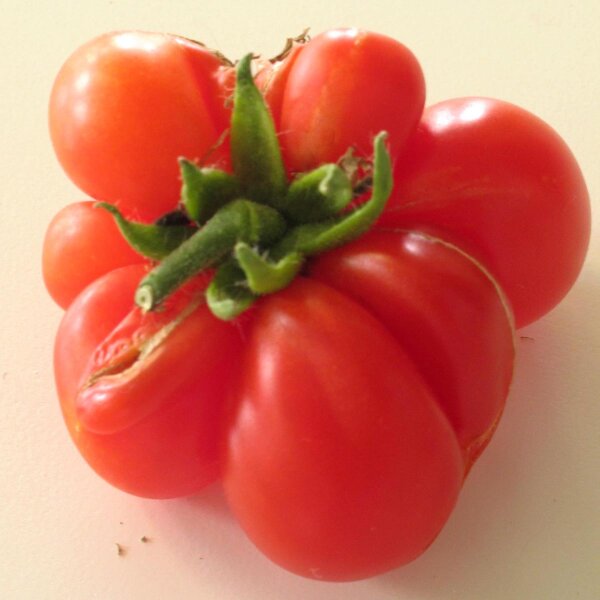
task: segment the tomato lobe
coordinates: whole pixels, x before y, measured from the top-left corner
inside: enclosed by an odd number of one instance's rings
[[[401,149],[418,122],[423,107],[425,90],[423,75],[416,59],[406,47],[386,36],[353,29],[329,31],[314,38],[296,57],[287,78],[281,106],[280,126],[282,149],[290,170],[294,172],[304,171],[326,162],[336,162],[352,146],[360,156],[369,156],[373,137],[381,131],[388,131],[394,154]]]
[[[55,376],[66,424],[81,453],[96,472],[117,487],[135,495],[158,498],[177,497],[194,493],[217,478],[220,469],[219,452],[222,412],[228,393],[228,385],[241,348],[239,333],[236,328],[215,319],[204,305],[199,306],[177,326],[144,358],[122,373],[100,377],[94,385],[86,387],[97,363],[95,352],[108,337],[119,338],[119,324],[123,322],[126,333],[120,340],[144,338],[144,320],[135,315],[125,322],[132,306],[132,295],[144,269],[134,266],[110,272],[87,288],[68,309],[60,325],[55,350]],[[153,331],[160,327],[158,323],[150,326]]]
[[[485,265],[498,281],[507,295],[514,310],[517,327],[521,327],[537,319],[554,307],[572,286],[581,269],[589,243],[591,222],[589,196],[581,171],[565,142],[545,123],[527,111],[506,102],[483,98],[464,98],[445,101],[427,109],[417,131],[396,163],[395,187],[387,208],[380,221],[381,225],[428,231],[460,247]]]
[[[228,501],[250,538],[274,561],[303,576],[333,580],[347,580],[370,576],[416,558],[431,542],[451,511],[462,481],[463,465],[455,435],[412,363],[381,324],[353,302],[321,283],[300,279],[278,294],[264,299],[257,308],[245,354],[237,404],[226,440],[223,478]]]
[[[144,262],[144,259],[131,248],[120,233],[112,217],[105,211],[94,207],[93,202],[79,202],[68,205],[56,214],[48,227],[44,240],[42,258],[42,268],[45,285],[52,298],[63,308],[67,308],[79,293],[89,284],[111,270],[132,264]]]
[[[179,195],[180,182],[177,161],[181,155],[193,161],[206,158],[228,126],[228,111],[224,108],[225,98],[218,85],[221,61],[199,45],[173,36],[138,32],[119,32],[99,37],[76,51],[65,63],[56,79],[51,96],[49,116],[51,137],[60,163],[77,186],[93,198],[117,204],[127,215],[150,221],[175,208]],[[217,163],[228,154],[224,145],[212,157]]]

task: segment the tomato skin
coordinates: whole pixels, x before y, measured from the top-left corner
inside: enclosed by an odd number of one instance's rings
[[[150,221],[175,208],[181,192],[177,158],[183,155],[193,161],[204,158],[229,125],[229,114],[219,80],[222,61],[198,44],[176,36],[128,31],[105,34],[82,46],[65,62],[56,79],[50,99],[49,116],[50,133],[56,154],[65,171],[78,187],[93,198],[117,204],[127,215]],[[211,162],[228,164],[228,151],[225,143],[211,157]]]
[[[59,306],[66,309],[80,292],[97,278],[112,270],[131,264],[141,263],[145,260],[131,248],[118,229],[113,218],[107,211],[94,207],[94,202],[84,201],[67,205],[56,214],[48,227],[43,244],[42,261],[42,271],[45,284],[50,295]]]
[[[135,289],[148,266],[124,244],[109,214],[83,203],[71,206],[50,228],[44,250],[44,274],[50,292],[66,310],[57,337],[54,357],[56,382],[67,429],[86,461],[113,486],[142,497],[167,498],[189,495],[221,477],[230,507],[253,542],[273,561],[304,577],[337,581],[357,580],[390,570],[416,558],[433,542],[453,508],[465,476],[495,431],[508,393],[514,362],[514,324],[510,304],[494,278],[502,282],[521,326],[537,317],[573,284],[589,239],[589,202],[581,174],[563,141],[547,126],[518,107],[486,99],[457,99],[428,109],[419,125],[425,91],[422,72],[414,56],[402,45],[379,34],[349,29],[330,31],[293,50],[279,66],[267,66],[257,77],[278,129],[288,170],[293,174],[339,158],[352,144],[363,157],[371,153],[373,135],[387,129],[396,165],[394,194],[377,227],[356,241],[307,261],[303,274],[282,291],[260,298],[251,310],[230,324],[215,319],[199,299],[210,277],[202,275],[178,291],[155,312],[142,313],[132,304]],[[126,31],[101,37],[76,52],[60,73],[51,99],[50,124],[57,155],[73,180],[92,196],[118,204],[127,216],[149,221],[174,208],[180,193],[176,157],[203,157],[230,122],[224,102],[236,73],[195,43],[171,36]],[[210,159],[229,169],[227,144],[219,147]],[[110,250],[96,262],[89,257],[97,247]],[[78,235],[65,234],[71,219]]]
[[[70,433],[81,454],[98,474],[117,487],[132,494],[155,498],[178,497],[194,493],[217,478],[219,471],[219,448],[221,413],[226,402],[227,384],[241,344],[236,329],[214,318],[203,304],[191,313],[148,354],[123,371],[101,377],[96,381],[91,379],[98,366],[98,350],[122,320],[131,315],[132,295],[145,270],[139,264],[110,272],[85,289],[67,311],[60,325],[55,348],[55,376],[64,417]],[[142,322],[129,333],[135,342],[144,337],[144,318],[137,318]],[[110,351],[120,352],[124,339],[118,339]],[[160,315],[148,318],[162,320]]]
[[[280,132],[281,111],[288,78],[294,64],[300,53],[305,48],[304,44],[298,44],[292,48],[290,52],[283,59],[273,63],[269,61],[262,64],[255,78],[256,84],[263,95],[268,106],[276,128]]]
[[[450,513],[462,483],[463,463],[454,432],[409,358],[383,326],[358,305],[323,284],[300,278],[280,293],[263,299],[257,308],[247,344],[237,407],[227,431],[223,478],[228,503],[253,542],[274,561],[303,576],[331,580],[349,580],[372,576],[415,558],[430,544]]]
[[[515,349],[511,311],[497,285],[485,271],[465,254],[445,242],[413,232],[372,231],[355,242],[318,257],[310,267],[310,276],[331,286],[361,304],[383,324],[416,365],[454,429],[464,457],[467,472],[489,440],[502,413],[512,378]]]
[[[232,324],[214,319],[204,303],[194,304],[211,276],[199,277],[170,297],[161,312],[142,314],[132,306],[132,294],[145,270],[145,265],[133,265],[109,272],[86,288],[69,307],[59,329],[55,351],[55,375],[65,421],[76,446],[95,471],[118,488],[145,497],[166,498],[192,494],[221,476],[231,508],[254,543],[272,560],[303,576],[331,580],[353,580],[372,576],[413,560],[429,546],[452,511],[466,471],[493,431],[501,409],[504,378],[512,368],[510,320],[490,278],[454,248],[417,234],[375,231],[352,244],[316,259],[309,269],[310,278],[299,278],[284,290],[259,300],[255,308]],[[488,355],[492,338],[500,345],[495,365],[485,372],[492,382],[475,381],[468,392],[493,394],[479,407],[460,404],[468,394],[444,394],[443,389],[453,374],[464,379],[470,370],[459,362],[473,360],[476,369]],[[475,355],[472,336],[453,341],[464,321],[480,328],[482,359]],[[424,317],[406,325],[410,309],[420,305],[434,323],[427,332],[419,329]],[[457,373],[437,373],[439,349],[446,354]],[[370,304],[356,291],[376,290],[380,297]],[[400,276],[412,273],[418,280],[407,285]],[[462,301],[461,307],[446,308],[453,297]],[[444,249],[454,258],[441,267]],[[460,322],[443,333],[442,324]],[[404,338],[421,335],[420,344]],[[355,282],[339,285],[349,275]],[[386,258],[379,266],[373,256]],[[433,365],[422,368],[428,356]]]
[[[499,282],[511,302],[518,328],[531,323],[553,308],[571,288],[582,267],[590,237],[590,206],[588,192],[581,172],[570,150],[558,134],[539,118],[516,106],[503,101],[483,98],[460,98],[439,103],[427,109],[418,129],[403,155],[396,161],[395,186],[387,208],[380,221],[381,225],[428,231],[459,246],[484,264]]]
[[[291,172],[305,171],[327,162],[335,162],[353,146],[360,156],[371,156],[373,136],[383,130],[388,132],[393,154],[398,152],[417,125],[424,105],[425,87],[422,71],[414,55],[402,44],[383,35],[354,29],[330,30],[317,36],[304,46],[297,56],[292,55],[294,62],[286,76],[283,96],[279,121],[280,139],[284,156]]]

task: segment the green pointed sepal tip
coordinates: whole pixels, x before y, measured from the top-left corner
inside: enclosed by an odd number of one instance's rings
[[[297,252],[305,256],[312,256],[340,246],[358,238],[373,225],[383,210],[392,190],[393,182],[392,168],[390,156],[386,146],[387,133],[382,132],[374,139],[373,184],[371,198],[351,212],[321,222],[302,224],[290,229],[286,234],[272,249],[272,257],[277,260],[293,252]]]
[[[307,173],[303,174],[290,184],[287,194],[285,208],[286,215],[295,223],[304,223],[320,221],[332,217],[337,214],[347,206],[353,197],[352,183],[346,174],[337,164],[324,164]]]
[[[181,202],[189,218],[200,225],[205,223],[223,206],[234,199],[240,196],[241,191],[237,179],[232,175],[224,171],[214,168],[200,167],[182,156],[178,159],[182,181],[181,196]]]
[[[276,262],[272,262],[259,254],[256,250],[245,243],[241,242],[235,246],[234,253],[236,259],[246,278],[249,289],[256,294],[269,294],[287,287],[299,272],[302,267],[304,260],[303,256],[297,252],[293,252],[285,256]]]
[[[186,225],[168,225],[140,223],[126,219],[115,205],[104,202],[96,202],[94,206],[108,211],[112,214],[119,229],[124,237],[132,248],[141,255],[152,260],[162,260],[177,248],[195,233],[196,228]]]
[[[229,321],[235,318],[245,311],[256,301],[257,296],[248,288],[244,272],[233,259],[222,264],[217,270],[205,294],[207,306],[216,317],[222,320]]]

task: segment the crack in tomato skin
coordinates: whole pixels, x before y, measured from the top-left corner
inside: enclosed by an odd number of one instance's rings
[[[242,340],[238,326],[226,325],[212,316],[201,300],[180,325],[175,327],[143,357],[122,374],[103,377],[82,393],[97,394],[93,408],[96,413],[82,414],[79,410],[83,401],[79,382],[87,379],[90,372],[90,360],[96,349],[106,341],[130,314],[133,291],[144,271],[142,266],[134,266],[111,272],[96,282],[78,298],[65,314],[60,327],[55,352],[55,373],[65,422],[82,455],[99,475],[120,489],[142,497],[165,498],[190,495],[217,479],[220,467],[219,448],[222,413],[227,403],[232,373],[241,350]],[[183,307],[189,306],[184,289],[179,296]],[[205,281],[197,284],[199,289],[206,285]],[[157,321],[157,314],[147,318]],[[152,331],[162,331],[155,325]]]
[[[140,348],[124,345],[121,350],[110,349],[109,353],[117,355],[111,360],[101,362],[106,362],[106,366],[99,369],[90,375],[88,381],[84,384],[83,389],[93,386],[99,379],[108,376],[113,376],[121,374],[131,368],[140,358]]]
[[[168,396],[156,394],[135,400],[135,388],[140,385],[148,385],[145,380],[152,375],[153,364],[160,359],[162,351],[170,336],[174,335],[178,328],[185,327],[186,321],[204,301],[202,293],[208,279],[204,274],[170,299],[159,313],[144,313],[135,307],[96,349],[91,358],[86,370],[85,381],[76,396],[76,408],[80,425],[97,433],[114,433],[128,428],[158,409]]]

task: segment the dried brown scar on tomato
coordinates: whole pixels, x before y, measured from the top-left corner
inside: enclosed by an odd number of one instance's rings
[[[161,349],[166,341],[179,327],[204,301],[202,290],[190,295],[189,289],[184,289],[167,302],[162,310],[151,313],[144,313],[137,308],[133,309],[94,352],[82,379],[82,383],[75,399],[76,410],[80,426],[88,431],[103,434],[115,433],[135,424],[159,408],[168,397],[168,390],[163,394],[130,394],[133,389],[154,389],[157,384],[152,366],[164,356]]]
[[[99,379],[102,377],[119,374],[133,366],[140,356],[140,349],[136,347],[132,346],[125,349],[122,353],[118,355],[104,367],[93,373],[84,385],[84,388],[91,386]]]
[[[142,313],[138,308],[134,309],[98,348],[92,358],[92,371],[84,385],[83,389],[94,385],[100,378],[120,375],[132,368],[155,350],[169,335],[201,302],[201,298],[197,298],[173,316],[173,309],[157,313]]]

